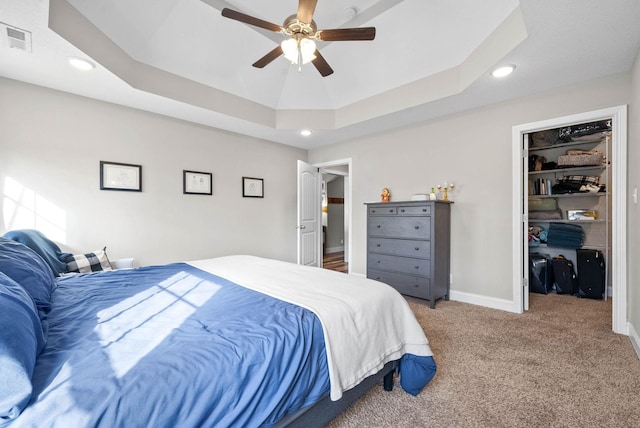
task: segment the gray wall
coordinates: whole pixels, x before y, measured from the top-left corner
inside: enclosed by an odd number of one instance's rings
[[[634,203],[631,197],[628,203],[628,259],[629,263],[628,270],[628,312],[631,329],[635,336],[637,351],[640,356],[640,265],[638,261],[640,257],[640,209],[638,204]],[[629,173],[628,186],[630,193],[637,187],[640,192],[640,171],[638,167],[640,163],[640,52],[635,61],[632,73],[632,98],[629,110],[629,122],[628,169]]]
[[[31,227],[45,231],[73,251],[89,251],[107,246],[110,258],[135,257],[137,266],[203,258],[235,253],[251,254],[296,262],[296,159],[307,160],[306,151],[221,131],[165,117],[6,79],[0,77],[0,187],[3,191],[0,235],[9,229]],[[99,164],[101,160],[138,164],[142,165],[143,193],[99,190]],[[213,196],[183,195],[182,169],[213,173]],[[264,178],[264,199],[242,197],[241,176]],[[16,198],[20,209],[14,209]]]
[[[353,223],[352,272],[364,274],[366,266],[366,229],[365,202],[379,201],[381,189],[388,186],[395,201],[408,200],[412,194],[428,192],[430,188],[446,181],[457,185],[449,198],[455,202],[452,208],[452,291],[511,301],[513,292],[511,259],[512,255],[512,126],[608,107],[631,103],[631,74],[622,74],[577,85],[547,93],[481,108],[392,132],[313,150],[309,154],[309,163],[319,163],[339,159],[352,158]]]

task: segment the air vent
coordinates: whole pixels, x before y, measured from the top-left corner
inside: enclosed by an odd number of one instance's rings
[[[2,47],[13,48],[25,51],[31,53],[32,51],[31,36],[31,32],[0,22],[0,42]]]

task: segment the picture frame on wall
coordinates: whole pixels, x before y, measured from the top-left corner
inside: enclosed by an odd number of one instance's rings
[[[183,170],[183,194],[208,195],[212,195],[212,173],[195,171]]]
[[[141,175],[142,165],[104,161],[100,161],[100,190],[107,190],[128,191],[141,192],[142,190]]]
[[[246,177],[242,177],[242,185],[243,197],[264,198],[264,180],[260,178]]]

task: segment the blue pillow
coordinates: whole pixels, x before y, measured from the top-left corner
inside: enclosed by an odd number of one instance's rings
[[[67,267],[64,260],[71,254],[63,253],[57,244],[47,238],[44,234],[37,230],[29,229],[13,230],[5,233],[3,236],[8,239],[19,242],[29,247],[41,257],[51,268],[55,277],[67,272]]]
[[[33,389],[31,379],[34,369],[37,355],[41,352],[45,342],[37,310],[31,297],[21,286],[7,276],[0,272],[0,336],[0,422],[13,419],[19,416],[30,400]]]
[[[51,309],[51,293],[55,286],[55,278],[51,270],[41,257],[28,247],[15,241],[3,238],[0,238],[0,271],[17,283],[21,285],[32,297],[38,309],[46,313]]]
[[[429,356],[418,356],[411,354],[404,354],[400,361],[400,382],[403,389],[408,393],[415,396],[419,394],[422,390],[432,379],[436,375],[437,367],[433,357]]]

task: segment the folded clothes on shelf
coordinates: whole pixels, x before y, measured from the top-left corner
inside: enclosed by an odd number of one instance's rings
[[[582,247],[584,239],[584,232],[581,226],[579,225],[560,223],[550,223],[547,238],[547,245],[555,247],[572,248],[576,249]]]

